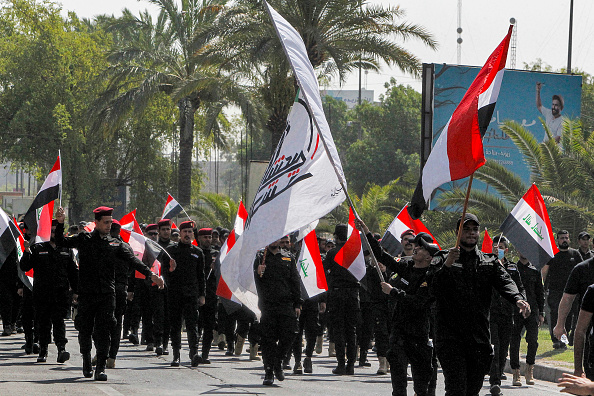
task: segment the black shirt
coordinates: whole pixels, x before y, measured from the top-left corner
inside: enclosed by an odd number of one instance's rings
[[[570,248],[566,251],[559,251],[547,264],[549,268],[546,281],[548,285],[548,289],[554,291],[563,291],[564,289],[570,274],[574,267],[579,263],[583,261],[579,251],[575,249]]]
[[[499,315],[508,317],[512,317],[518,310],[514,302],[513,304],[506,300],[493,288],[492,294],[491,307],[490,309],[491,315]],[[503,261],[503,266],[509,274],[521,293],[525,296],[525,292],[520,273],[516,264],[504,258]]]
[[[594,285],[590,285],[587,289],[582,300],[581,307],[582,310],[592,313],[594,313]]]
[[[334,258],[338,252],[344,245],[344,243],[338,243],[334,248],[328,251],[324,260],[323,261],[323,266],[326,273],[326,277],[329,289],[339,288],[352,289],[357,290],[357,294],[360,286],[359,282],[353,274],[348,269],[343,267],[334,261]]]
[[[115,294],[115,264],[117,258],[125,260],[135,269],[147,277],[152,275],[150,269],[135,256],[131,249],[122,241],[107,235],[102,238],[96,229],[91,233],[84,231],[70,237],[64,237],[64,223],[58,223],[55,232],[55,241],[57,246],[78,249],[79,255],[79,275],[78,294],[101,294],[110,293]]]
[[[523,300],[524,296],[520,292],[508,273],[498,261],[496,255],[483,253],[476,247],[469,252],[461,248],[460,259],[449,268],[444,265],[435,272],[431,288],[432,293],[436,300],[435,320],[436,330],[436,342],[455,341],[468,345],[477,344],[490,344],[489,319],[489,312],[493,287],[507,300],[514,304],[518,300]]]
[[[258,252],[254,261],[254,277],[258,295],[258,305],[263,314],[268,313],[293,316],[295,315],[295,308],[300,308],[303,301],[301,298],[301,283],[295,260],[293,255],[287,252],[281,250],[278,254],[274,254],[269,251],[266,252],[265,262],[266,268],[261,277],[257,272],[258,266],[262,263],[263,259],[264,251]]]
[[[523,264],[519,261],[517,264],[525,291],[527,301],[530,305],[532,313],[538,309],[537,315],[538,314],[544,315],[544,288],[542,280],[541,272],[529,262]]]
[[[202,250],[196,246],[180,242],[167,247],[167,251],[176,262],[176,266],[175,270],[170,272],[168,261],[164,266],[162,273],[168,278],[168,286],[169,292],[178,295],[193,297],[205,296],[204,256]]]
[[[592,284],[594,284],[594,258],[590,258],[578,264],[573,268],[565,285],[564,293],[575,295],[584,296],[587,288]]]
[[[50,293],[54,290],[63,290],[67,291],[71,288],[76,292],[78,283],[78,269],[71,249],[65,248],[54,247],[48,242],[33,244],[28,251],[25,251],[20,263],[20,268],[24,272],[34,269],[34,277],[33,290],[34,294],[41,294]]]

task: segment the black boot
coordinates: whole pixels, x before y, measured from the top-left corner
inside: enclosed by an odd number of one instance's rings
[[[179,367],[180,365],[180,350],[174,348],[173,351],[173,359],[171,363],[171,366],[174,367]]]
[[[70,359],[70,354],[69,352],[65,350],[65,346],[64,345],[60,345],[59,347],[58,345],[58,351],[57,362],[60,363],[64,363]]]
[[[198,351],[191,351],[190,355],[191,361],[191,366],[193,367],[197,367],[201,362],[202,364],[202,359],[200,355],[196,352]]]
[[[265,370],[265,374],[264,378],[263,385],[268,386],[269,386],[273,385],[274,381],[274,374],[272,369],[270,368],[266,368]]]
[[[313,373],[313,370],[311,357],[306,357],[304,360],[303,364],[304,372],[307,373]]]
[[[285,377],[284,373],[283,364],[280,362],[274,366],[274,374],[276,378],[280,381],[284,381]]]
[[[107,381],[107,376],[105,372],[106,366],[106,358],[104,357],[98,358],[100,357],[98,357],[96,369],[95,368],[94,380],[99,381]]]
[[[47,361],[48,351],[48,347],[46,344],[45,346],[41,346],[39,351],[39,355],[37,359],[37,362],[40,363],[44,363]]]
[[[39,344],[33,340],[33,345],[32,350],[33,354],[38,354],[39,352]]]
[[[336,375],[345,375],[346,373],[345,362],[343,361],[338,361],[337,367],[332,370],[332,373]]]
[[[33,353],[33,334],[29,333],[25,333],[25,338],[26,342],[24,347],[25,351],[26,354],[29,355]]]
[[[359,367],[371,367],[371,363],[367,360],[367,356],[368,352],[367,350],[362,348],[360,350]]]
[[[348,361],[346,365],[345,372],[346,375],[354,375],[354,365],[355,365],[354,361]]]
[[[91,378],[93,375],[92,365],[91,360],[92,360],[90,351],[89,353],[85,353],[82,355],[83,365],[83,373],[84,377],[89,378]]]
[[[160,343],[157,343],[156,347],[155,348],[156,355],[159,356],[163,355],[163,348]]]

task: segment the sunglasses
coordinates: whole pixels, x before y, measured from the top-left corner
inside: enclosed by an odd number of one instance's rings
[[[414,238],[405,238],[404,237],[403,242],[408,243],[412,243],[414,242]]]
[[[273,247],[273,245],[269,245],[269,249],[272,250],[279,249],[279,246],[278,245],[274,245]]]
[[[149,232],[148,235],[153,236],[157,236],[158,234],[158,232]]]

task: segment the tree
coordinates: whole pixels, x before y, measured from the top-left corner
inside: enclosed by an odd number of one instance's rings
[[[199,196],[200,204],[188,213],[192,215],[195,215],[199,222],[206,226],[211,227],[220,226],[229,230],[233,229],[238,209],[238,204],[229,197],[223,194],[208,193],[204,193]]]
[[[436,48],[436,42],[428,32],[421,26],[399,21],[405,14],[399,7],[384,7],[372,5],[366,0],[357,2],[350,0],[273,0],[269,2],[302,36],[312,65],[326,80],[335,74],[341,82],[345,80],[347,74],[360,66],[365,70],[379,70],[381,62],[396,66],[406,72],[418,74],[421,62],[397,42],[412,39],[419,40],[431,48]],[[218,28],[223,38],[212,50],[220,52],[225,60],[223,67],[241,68],[251,78],[261,83],[259,91],[268,110],[268,120],[266,125],[271,134],[273,150],[284,129],[290,105],[295,95],[295,82],[291,75],[286,59],[268,15],[259,0],[240,0],[220,17]]]
[[[95,129],[109,131],[121,124],[131,109],[137,114],[143,114],[151,98],[160,92],[170,95],[178,107],[179,147],[178,186],[178,198],[181,205],[190,203],[192,187],[192,163],[194,144],[195,113],[201,106],[208,117],[203,134],[208,135],[222,131],[218,124],[218,115],[231,99],[242,106],[247,104],[247,96],[238,81],[227,75],[220,74],[215,67],[199,55],[214,38],[213,24],[226,4],[226,0],[182,1],[180,8],[175,0],[149,0],[160,8],[160,13],[155,23],[147,11],[135,17],[129,10],[124,10],[122,17],[113,23],[110,30],[115,36],[118,47],[108,58],[110,62],[108,87],[95,105]],[[220,135],[213,140],[223,146],[224,140]]]

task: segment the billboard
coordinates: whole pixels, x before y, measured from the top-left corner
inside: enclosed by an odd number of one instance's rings
[[[564,117],[571,118],[580,117],[582,76],[506,69],[504,75],[497,103],[491,121],[483,139],[486,160],[497,162],[517,174],[526,184],[530,184],[530,170],[521,153],[509,137],[500,129],[500,125],[506,120],[514,120],[522,125],[533,134],[539,143],[548,139],[539,117],[545,120],[554,137],[561,133],[561,122]],[[421,157],[424,163],[437,139],[470,85],[480,71],[480,67],[440,64],[423,64],[423,106],[422,129],[423,140]],[[459,180],[442,186],[436,193],[430,204],[431,209],[436,206],[436,198],[440,193],[466,184],[466,180]],[[486,191],[489,187],[476,179],[473,183],[473,188]]]

